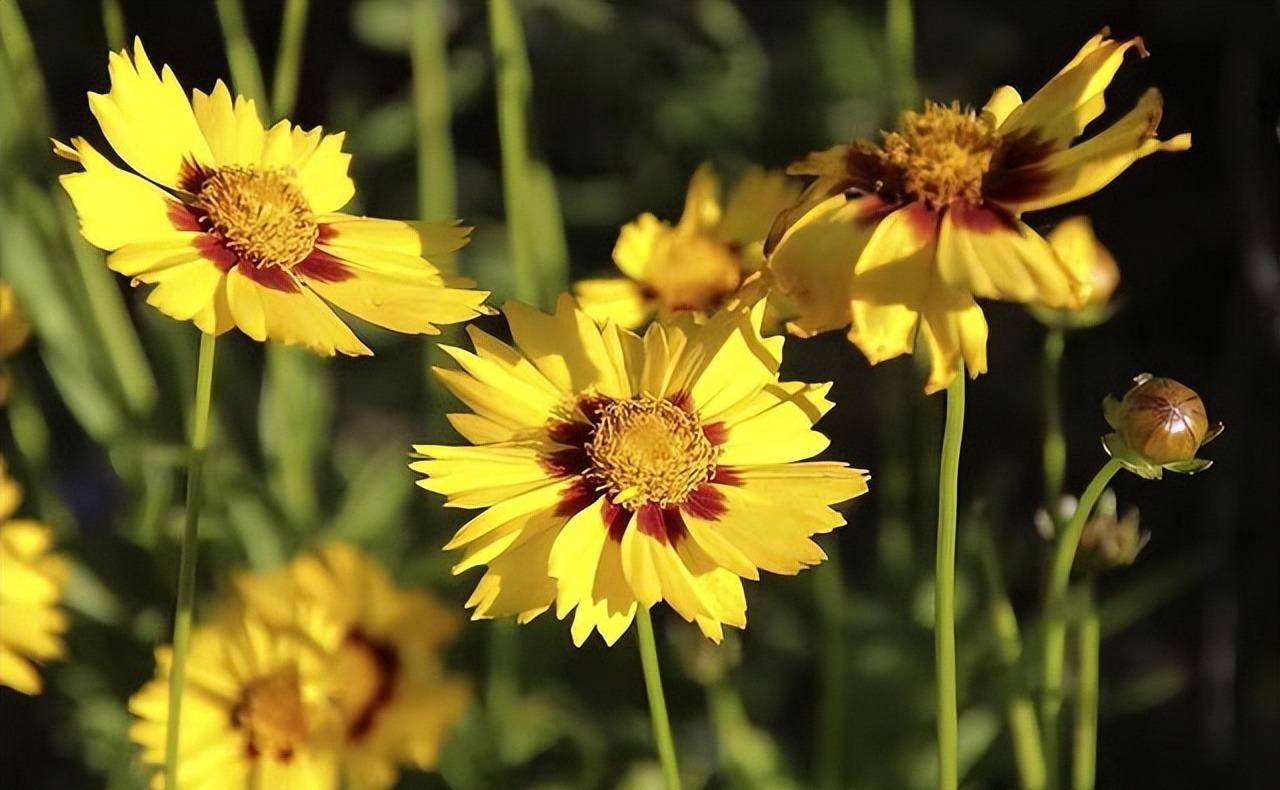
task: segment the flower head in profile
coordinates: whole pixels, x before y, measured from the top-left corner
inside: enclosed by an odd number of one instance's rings
[[[473,413],[449,415],[453,426],[475,446],[417,445],[420,486],[448,497],[448,506],[480,510],[445,547],[464,551],[453,571],[489,566],[468,602],[476,619],[515,615],[523,623],[554,606],[559,619],[574,613],[571,634],[579,646],[595,629],[611,645],[628,629],[637,608],[664,601],[714,641],[723,638],[723,626],[746,627],[746,603],[741,579],[758,579],[760,570],[792,575],[827,558],[811,537],[846,523],[831,506],[866,492],[866,473],[841,463],[805,461],[828,447],[828,440],[811,426],[832,406],[825,396],[831,385],[779,381],[783,338],[761,339],[762,305],[723,310],[700,322],[690,317],[651,324],[642,337],[611,323],[599,326],[565,296],[552,316],[515,303],[505,308],[514,346],[469,326],[474,352],[446,347],[462,370],[437,370],[444,383]]]
[[[62,557],[52,552],[52,532],[43,524],[32,520],[12,518],[21,503],[22,493],[17,483],[8,476],[4,459],[0,456],[0,684],[29,695],[41,693],[43,682],[37,667],[44,662],[64,657],[67,650],[61,638],[68,624],[66,615],[58,606],[70,570]]]
[[[11,382],[6,363],[26,342],[30,333],[30,325],[26,315],[17,303],[12,287],[9,283],[0,280],[0,405],[6,403],[11,386]]]
[[[462,619],[451,609],[423,592],[400,589],[381,565],[349,544],[331,543],[295,558],[286,568],[264,575],[247,575],[237,579],[237,588],[250,607],[267,622],[280,629],[301,628],[312,635],[328,656],[324,694],[335,704],[342,723],[337,746],[345,775],[352,786],[367,788],[391,787],[396,781],[400,764],[424,770],[437,766],[442,740],[471,699],[466,681],[445,671],[442,651],[458,632]]]
[[[1120,282],[1120,270],[1111,252],[1103,245],[1094,232],[1091,221],[1086,216],[1074,216],[1059,223],[1045,236],[1054,254],[1080,284],[1081,302],[1076,308],[1051,308],[1036,304],[1029,305],[1029,310],[1036,319],[1047,326],[1066,329],[1078,329],[1096,326],[1108,320],[1115,313],[1116,305],[1112,299]]]
[[[1196,457],[1199,449],[1223,432],[1222,423],[1210,424],[1203,401],[1195,391],[1174,380],[1144,373],[1134,378],[1134,385],[1120,400],[1108,395],[1103,404],[1104,418],[1114,430],[1102,439],[1108,453],[1126,468],[1144,478],[1159,479],[1164,470],[1190,474],[1206,470],[1213,462]]]
[[[1100,498],[1093,514],[1085,525],[1081,535],[1076,565],[1090,572],[1099,572],[1132,565],[1150,540],[1151,532],[1140,529],[1140,516],[1137,508],[1131,508],[1122,516],[1118,515],[1114,492],[1108,489]]]
[[[706,314],[728,303],[763,266],[762,244],[776,214],[795,201],[800,189],[782,174],[751,168],[736,182],[722,206],[719,179],[709,163],[697,168],[688,187],[683,215],[675,226],[647,212],[622,228],[612,258],[625,277],[579,281],[574,290],[582,309],[600,323],[611,320],[626,328],[638,328],[656,315],[669,316],[685,312]]]
[[[59,179],[75,205],[86,240],[110,253],[107,264],[116,272],[153,287],[147,301],[173,319],[193,321],[205,333],[220,334],[235,326],[255,340],[301,345],[323,355],[372,353],[333,308],[394,332],[437,334],[439,325],[464,321],[480,314],[486,293],[468,289],[471,283],[447,277],[428,260],[464,246],[469,230],[449,224],[412,224],[339,213],[355,194],[341,134],[324,134],[319,127],[306,131],[285,121],[264,129],[253,100],[232,96],[220,80],[209,95],[195,90],[189,100],[168,66],[157,73],[138,40],[132,58],[126,51],[110,55],[111,90],[105,94],[89,93],[89,105],[111,147],[135,173],[120,169],[82,138],[55,144],[55,152],[84,168]]]
[[[328,695],[327,673],[330,657],[313,642],[305,631],[277,629],[237,603],[227,606],[211,622],[197,626],[191,636],[183,703],[178,788],[233,788],[258,787],[336,788],[338,779],[335,744],[342,724]],[[141,747],[142,762],[159,767],[164,764],[171,648],[156,649],[156,676],[129,699],[129,710],[136,718],[130,729],[130,738]],[[151,782],[154,788],[165,787],[159,771]]]
[[[881,144],[861,141],[815,153],[791,166],[789,173],[816,177],[797,204],[780,215],[765,245],[777,286],[794,301],[799,316],[790,327],[802,336],[849,326],[849,338],[873,364],[913,351],[919,331],[933,364],[925,391],[944,389],[964,365],[974,376],[986,371],[987,323],[975,298],[993,298],[1063,308],[1076,308],[1088,298],[1089,284],[1056,256],[1047,241],[1019,218],[1023,213],[1070,203],[1104,187],[1138,159],[1159,151],[1182,151],[1191,145],[1187,133],[1162,141],[1156,132],[1163,110],[1160,92],[1148,89],[1133,109],[1103,131],[1078,144],[1072,144],[1104,110],[1104,92],[1129,50],[1145,55],[1141,39],[1113,40],[1105,30],[1089,40],[1059,73],[1024,103],[1012,86],[998,88],[981,112],[928,102],[922,111],[904,113],[898,131],[885,134]]]

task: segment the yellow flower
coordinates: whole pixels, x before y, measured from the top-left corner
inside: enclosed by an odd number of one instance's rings
[[[89,95],[89,105],[113,149],[139,176],[116,167],[82,138],[54,145],[57,153],[85,168],[60,179],[76,206],[84,237],[110,254],[107,265],[138,283],[154,284],[147,302],[174,319],[191,320],[205,333],[220,334],[235,326],[254,339],[303,345],[320,354],[371,354],[332,307],[387,329],[414,334],[438,334],[437,325],[469,320],[481,312],[486,292],[467,290],[471,282],[446,277],[426,259],[450,253],[465,245],[469,230],[450,224],[413,224],[337,213],[355,194],[347,173],[350,156],[341,150],[344,135],[301,130],[284,120],[265,130],[252,100],[232,96],[220,80],[209,95],[194,90],[190,103],[169,67],[157,73],[137,40],[132,60],[126,51],[110,55],[111,91]]]
[[[287,629],[302,621],[328,656],[327,693],[342,715],[342,733],[339,748],[350,786],[386,788],[396,783],[399,763],[426,770],[437,766],[441,744],[449,728],[465,709],[471,695],[466,681],[445,672],[441,653],[462,625],[458,615],[424,592],[401,590],[378,563],[348,544],[331,543],[312,553],[297,556],[285,569],[267,575],[240,577],[236,585],[250,606],[275,627]]]
[[[790,168],[789,173],[818,176],[796,205],[781,214],[766,244],[776,284],[794,301],[800,316],[790,328],[802,336],[850,325],[849,337],[873,364],[914,350],[918,327],[933,361],[926,392],[945,388],[964,364],[974,376],[986,371],[987,324],[975,297],[1042,304],[1051,307],[1076,307],[1087,298],[1088,287],[1073,270],[1058,259],[1045,239],[1019,219],[1021,213],[1065,204],[1098,191],[1138,159],[1158,151],[1181,151],[1190,147],[1190,134],[1160,141],[1155,132],[1163,111],[1160,92],[1148,89],[1133,109],[1104,131],[1077,145],[1071,143],[1104,110],[1104,92],[1129,49],[1145,55],[1141,39],[1112,40],[1105,30],[1089,40],[1068,64],[1025,104],[1011,86],[999,87],[980,113],[928,102],[923,112],[904,112],[899,132],[885,134],[882,145],[862,141],[810,155]]]
[[[1059,223],[1046,237],[1055,256],[1080,284],[1081,303],[1073,307],[1053,308],[1035,304],[1029,305],[1029,310],[1036,319],[1048,326],[1066,329],[1086,328],[1098,325],[1109,319],[1117,309],[1111,298],[1120,284],[1120,270],[1113,256],[1094,233],[1091,221],[1086,216],[1074,216]]]
[[[746,627],[746,604],[741,578],[758,579],[760,570],[792,575],[827,558],[810,536],[844,525],[845,519],[830,507],[866,492],[866,473],[836,462],[802,462],[827,448],[829,441],[811,427],[832,405],[825,397],[830,385],[778,381],[783,338],[760,338],[763,305],[720,311],[701,323],[690,317],[650,325],[643,338],[610,322],[600,328],[565,295],[552,316],[513,303],[505,308],[515,347],[468,327],[476,352],[445,348],[463,370],[436,370],[444,382],[474,413],[449,415],[452,425],[475,447],[415,446],[422,487],[448,497],[449,506],[484,510],[461,528],[445,549],[466,547],[453,572],[489,565],[468,603],[477,619],[514,615],[524,623],[554,605],[560,619],[577,609],[570,632],[578,646],[596,629],[612,645],[630,625],[637,605],[649,607],[662,600],[714,641],[723,638],[723,625]]]
[[[248,787],[275,788],[337,788],[337,763],[333,746],[339,737],[341,722],[327,686],[329,656],[302,630],[277,630],[239,605],[232,605],[211,622],[193,629],[183,701],[178,788],[239,790]],[[131,739],[141,747],[144,763],[164,765],[171,648],[156,649],[157,675],[130,699],[129,708],[137,719],[130,729]],[[163,775],[156,773],[151,786],[164,787]]]
[[[4,458],[0,456],[0,684],[29,695],[39,694],[44,686],[36,664],[64,657],[66,652],[62,639],[68,623],[65,613],[57,607],[63,593],[69,569],[62,557],[51,552],[52,534],[48,526],[32,520],[11,518],[22,501],[21,487],[8,476]]]
[[[16,302],[12,287],[6,282],[0,280],[0,406],[6,402],[11,385],[10,378],[4,362],[25,344],[30,332],[30,325],[26,316]]]
[[[625,278],[581,280],[574,290],[582,309],[598,322],[613,321],[626,328],[638,328],[657,314],[664,317],[684,312],[707,313],[725,305],[763,265],[762,243],[776,214],[795,201],[800,190],[782,174],[751,167],[734,186],[725,205],[721,206],[719,178],[710,164],[702,164],[694,174],[688,188],[683,214],[675,227],[647,212],[621,229],[612,257]]]

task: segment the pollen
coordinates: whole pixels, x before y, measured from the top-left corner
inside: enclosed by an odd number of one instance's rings
[[[282,760],[289,760],[308,735],[308,723],[303,701],[298,669],[292,664],[246,682],[238,701],[232,711],[232,724],[246,734],[250,752],[254,754],[267,754]]]
[[[885,134],[883,145],[873,152],[886,168],[898,174],[902,191],[933,208],[941,208],[959,199],[975,204],[981,201],[983,178],[1000,143],[1000,136],[992,126],[970,109],[962,109],[957,102],[948,106],[927,101],[923,112],[903,112],[899,131]]]
[[[194,206],[204,212],[203,225],[242,261],[258,267],[290,267],[302,260],[311,252],[319,233],[319,227],[312,215],[308,202],[287,170],[230,165],[217,168],[203,180],[193,200]]]
[[[714,475],[718,450],[707,437],[697,417],[667,400],[643,396],[631,399],[611,401],[602,407],[598,424],[591,441],[584,446],[597,476],[604,481],[614,502],[633,511],[647,504],[655,504],[665,507],[682,503],[700,486]]]

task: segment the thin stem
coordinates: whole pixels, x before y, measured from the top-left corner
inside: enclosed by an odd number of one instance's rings
[[[255,101],[261,111],[267,109],[267,96],[257,55],[248,33],[242,6],[239,0],[214,0],[223,36],[231,78],[238,92]]]
[[[821,652],[820,685],[822,692],[818,710],[819,750],[817,762],[818,787],[834,789],[843,787],[843,754],[847,747],[844,735],[845,709],[845,682],[846,662],[843,625],[845,593],[841,567],[837,553],[833,550],[830,558],[814,572],[815,591],[822,628],[823,647]]]
[[[519,16],[511,0],[490,0],[489,7],[490,30],[497,84],[499,131],[502,160],[504,198],[516,298],[534,306],[540,302],[541,292],[535,260],[530,194],[530,157],[527,122],[527,108],[531,92],[532,79]]]
[[[296,100],[309,6],[309,0],[286,0],[273,79],[271,99],[272,109],[276,117],[285,117],[293,111]]]
[[[1049,330],[1046,336],[1042,364],[1042,395],[1044,427],[1042,460],[1045,491],[1044,505],[1055,525],[1059,525],[1059,505],[1063,492],[1066,462],[1066,447],[1062,424],[1061,407],[1061,370],[1065,339],[1063,330],[1054,328]]]
[[[126,24],[120,0],[102,0],[103,23],[105,38],[109,48],[115,51],[123,50],[126,46]]]
[[[959,464],[964,420],[965,374],[962,366],[948,387],[945,424],[940,463],[935,578],[935,651],[937,686],[937,728],[939,783],[940,790],[955,790],[958,785],[958,730],[955,626],[955,569]]]
[[[1065,608],[1070,573],[1083,529],[1105,487],[1122,465],[1113,457],[1102,467],[1086,488],[1070,520],[1059,532],[1054,546],[1046,588],[1044,614],[1045,618],[1041,672],[1042,690],[1040,705],[1047,761],[1050,769],[1050,787],[1056,786],[1060,766],[1058,758],[1060,743],[1058,733],[1059,716],[1062,704],[1062,688],[1065,658],[1066,613]]]
[[[169,700],[166,736],[165,787],[178,787],[181,711],[186,671],[186,663],[194,602],[198,541],[198,525],[202,496],[202,475],[207,446],[216,337],[210,334],[201,334],[195,401],[193,409],[186,493],[186,510],[182,537],[169,685]]]
[[[889,84],[896,110],[903,110],[914,106],[917,102],[914,62],[915,55],[913,10],[911,0],[886,0],[886,45],[889,67]]]
[[[653,730],[667,790],[677,790],[681,787],[673,739],[663,691],[660,668],[651,616],[647,607],[638,606],[636,616],[638,641]]]
[[[452,111],[447,60],[443,2],[439,0],[414,0],[411,9],[411,59],[413,79],[413,101],[417,132],[418,205],[420,218],[427,220],[446,220],[456,216],[457,210],[455,154],[450,126]]]
[[[1076,703],[1074,737],[1074,757],[1072,765],[1072,790],[1094,790],[1096,777],[1096,755],[1098,728],[1099,673],[1101,632],[1099,615],[1094,595],[1092,582],[1086,588],[1085,610],[1078,627],[1077,651],[1078,694]]]
[[[991,600],[989,606],[989,618],[996,637],[1001,661],[1006,671],[1014,680],[1016,684],[1006,705],[1006,716],[1013,746],[1021,790],[1044,790],[1047,782],[1045,761],[1035,706],[1020,676],[1023,647],[1017,616],[1007,593],[996,546],[989,529],[985,527],[977,531],[979,555]]]

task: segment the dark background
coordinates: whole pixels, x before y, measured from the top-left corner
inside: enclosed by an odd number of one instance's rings
[[[1204,453],[1216,463],[1205,475],[1149,482],[1124,474],[1114,484],[1122,506],[1137,505],[1153,539],[1136,566],[1104,579],[1102,597],[1149,590],[1140,619],[1104,642],[1099,786],[1115,788],[1273,787],[1280,770],[1280,517],[1276,506],[1280,466],[1280,269],[1277,265],[1277,112],[1280,107],[1280,31],[1275,4],[1259,2],[921,2],[914,9],[919,95],[980,106],[995,86],[1010,82],[1028,97],[1104,24],[1121,37],[1143,34],[1152,58],[1130,58],[1108,92],[1109,114],[1126,111],[1149,84],[1165,94],[1163,136],[1192,131],[1193,149],[1144,159],[1097,196],[1027,219],[1039,229],[1084,211],[1122,267],[1121,312],[1107,324],[1068,336],[1063,388],[1069,454],[1068,487],[1078,491],[1103,462],[1100,401],[1143,370],[1175,378],[1197,389],[1226,433]],[[522,5],[534,80],[534,146],[557,176],[574,277],[605,271],[618,227],[643,210],[675,219],[688,175],[705,159],[731,175],[752,161],[778,168],[806,152],[889,126],[895,99],[884,57],[883,10],[879,3],[540,0]],[[836,542],[850,596],[848,764],[860,787],[896,787],[888,744],[929,737],[928,716],[899,716],[901,689],[929,697],[929,637],[917,621],[921,586],[931,561],[932,467],[942,398],[923,399],[911,361],[898,359],[873,370],[838,334],[788,345],[787,369],[797,377],[834,378],[836,408],[821,425],[834,441],[829,455],[878,471],[889,453],[904,455],[913,470],[908,506],[915,549],[906,576],[889,578],[878,557],[885,505],[874,486]],[[365,212],[411,217],[415,191],[408,61],[393,25],[379,24],[380,3],[313,2],[295,122],[346,130]],[[1041,492],[1038,369],[1044,330],[1016,305],[988,304],[990,373],[971,385],[961,482],[962,507],[980,500],[1005,553],[1019,612],[1035,609],[1042,550],[1030,524]],[[812,760],[817,632],[805,577],[749,585],[752,624],[741,640],[745,661],[735,674],[754,724],[777,741],[788,770],[804,786]],[[500,163],[484,4],[448,3],[460,215],[479,228],[461,266],[501,295],[505,282]],[[96,2],[21,2],[51,94],[56,135],[100,138],[84,99],[85,89],[106,90],[105,45]],[[45,383],[58,463],[56,482],[92,545],[147,578],[121,581],[162,613],[168,566],[144,563],[109,534],[126,497],[103,452],[57,403],[51,383]],[[527,686],[569,689],[582,721],[644,714],[631,651],[570,647],[564,627],[546,616],[529,628],[524,657]],[[31,786],[96,785],[106,763],[84,736],[58,733],[76,703],[74,686],[60,685],[56,710],[0,693],[3,763]],[[403,445],[426,432],[416,371],[421,349],[406,340],[384,339],[370,363],[338,361],[337,439],[371,424]],[[171,64],[188,90],[228,74],[212,3],[123,2],[128,31],[142,37],[154,62]],[[430,578],[448,528],[424,523],[423,503],[414,496],[410,511],[406,578]],[[253,399],[261,350],[236,337],[218,397]],[[860,663],[900,638],[922,673],[883,683]],[[276,3],[250,3],[249,22],[269,76],[279,21]],[[695,684],[675,679],[667,690],[696,752],[701,704]],[[1009,761],[999,739],[971,778],[974,787],[1010,786]],[[125,650],[115,696],[150,675],[144,644]],[[519,776],[553,777],[573,755],[550,750]],[[484,651],[478,634],[464,639],[459,664]],[[620,781],[612,755],[600,781]],[[157,372],[183,390],[181,370]],[[31,165],[45,178],[59,166],[51,161]],[[444,588],[463,597],[471,576]],[[137,320],[148,307],[130,294]]]

